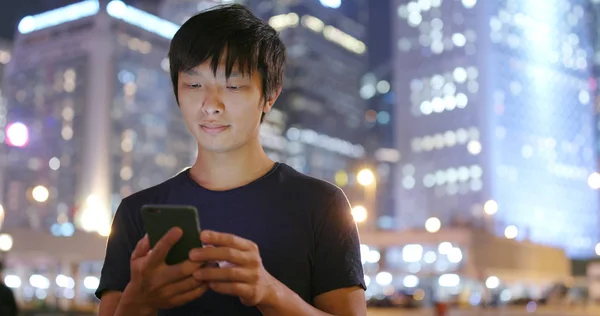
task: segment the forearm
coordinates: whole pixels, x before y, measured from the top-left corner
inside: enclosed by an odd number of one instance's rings
[[[316,308],[306,302],[296,293],[282,284],[281,284],[270,302],[263,305],[259,305],[257,306],[261,313],[266,316],[286,315],[287,316],[323,316],[332,315]]]
[[[138,300],[134,290],[133,290],[128,286],[123,293],[122,297],[119,301],[117,308],[113,316],[134,316],[132,315],[141,316],[156,316],[158,313],[158,311],[154,309],[147,306]]]

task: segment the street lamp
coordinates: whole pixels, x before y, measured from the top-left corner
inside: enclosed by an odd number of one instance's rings
[[[493,215],[498,212],[499,207],[497,202],[493,200],[488,200],[484,205],[484,212],[489,215]]]
[[[13,245],[13,239],[11,235],[7,234],[0,234],[0,251],[5,252],[7,252],[11,250]]]
[[[595,172],[591,174],[590,175],[588,178],[588,184],[592,189],[596,190],[600,189],[600,173]]]
[[[48,189],[45,186],[39,185],[35,187],[34,187],[31,193],[34,200],[40,203],[43,203],[47,201],[49,197],[49,193]]]
[[[364,188],[364,199],[365,207],[363,207],[364,211],[364,216],[360,222],[366,221],[367,219],[366,209],[369,209],[372,213],[374,220],[377,216],[376,186],[377,186],[375,173],[371,169],[367,168],[363,168],[358,172],[356,177],[358,184]],[[374,223],[371,219],[367,226],[372,226]],[[360,208],[358,212],[363,212]]]
[[[365,207],[359,205],[354,207],[353,207],[351,212],[355,222],[359,223],[364,222],[367,218],[367,211]]]
[[[365,187],[370,186],[375,183],[375,176],[373,172],[369,169],[365,168],[365,169],[360,170],[358,174],[357,175],[357,180],[360,185],[365,186]]]
[[[0,203],[0,229],[1,231],[4,222],[5,216],[5,211],[2,205]]]
[[[441,222],[438,218],[434,217],[430,217],[432,218],[427,219],[425,223],[425,227],[427,231],[431,233],[435,233],[439,231],[441,227]]]
[[[516,226],[512,225],[509,226],[505,228],[505,237],[508,239],[515,239],[518,235],[518,229]]]

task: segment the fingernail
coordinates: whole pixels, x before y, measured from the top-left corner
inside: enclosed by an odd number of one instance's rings
[[[211,237],[212,233],[209,231],[206,230],[202,231],[202,236],[203,238],[207,238]]]
[[[178,227],[173,227],[172,229],[171,227],[171,232],[177,234],[178,234],[182,233],[182,229]]]

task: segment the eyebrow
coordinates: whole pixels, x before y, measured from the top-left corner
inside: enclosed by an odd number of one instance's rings
[[[201,76],[201,73],[194,69],[187,69],[189,70],[185,70],[184,73],[191,76]],[[229,77],[230,78],[244,77],[244,74],[238,71],[234,71],[236,70],[232,71]],[[224,73],[223,71],[219,71],[218,70],[217,75],[224,75]]]

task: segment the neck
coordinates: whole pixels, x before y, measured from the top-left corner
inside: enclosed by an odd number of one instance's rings
[[[190,170],[190,177],[201,186],[209,190],[220,191],[228,190],[243,186],[265,175],[273,166],[273,161],[267,156],[258,140],[257,141],[230,152],[222,153],[217,153],[206,151],[199,147],[197,159]]]

